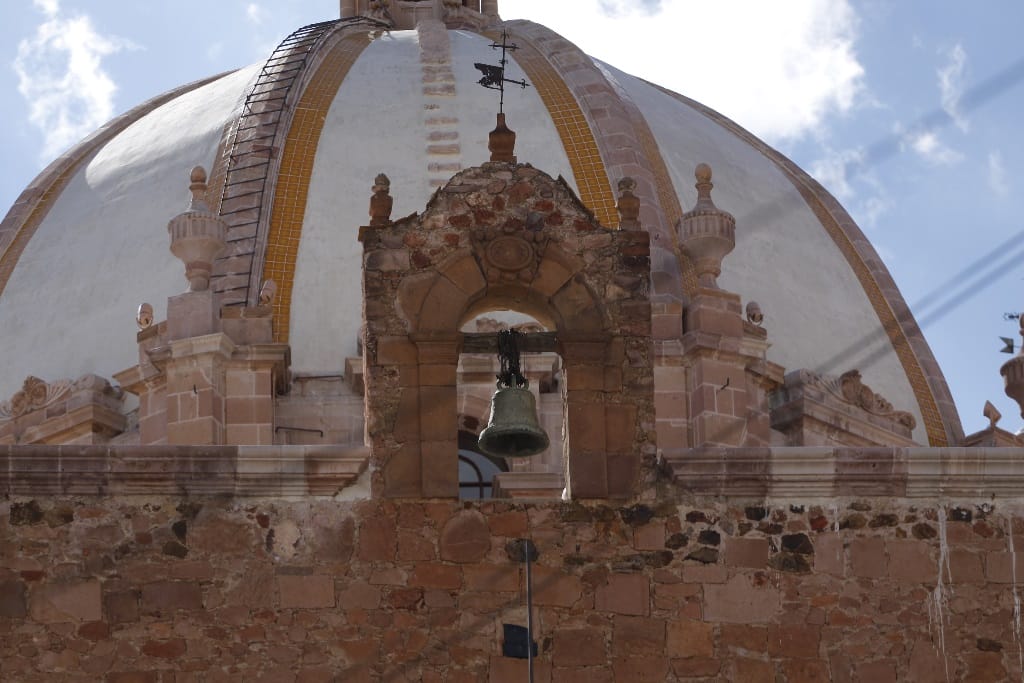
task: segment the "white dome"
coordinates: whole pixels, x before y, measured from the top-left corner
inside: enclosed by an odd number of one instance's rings
[[[279,285],[274,321],[280,340],[291,344],[294,371],[339,373],[356,350],[361,317],[359,226],[366,223],[370,186],[380,171],[390,176],[395,217],[422,210],[435,190],[457,171],[487,160],[487,134],[494,125],[497,94],[479,86],[476,62],[496,62],[491,33],[446,29],[437,22],[422,22],[417,30],[382,32],[374,27],[340,22],[322,26],[289,92],[285,111],[262,118],[273,152],[248,151],[268,160],[265,184],[259,169],[240,171],[248,111],[243,104],[256,85],[263,64],[180,89],[119,118],[46,169],[11,210],[0,229],[0,322],[7,361],[0,370],[0,397],[10,396],[29,373],[51,380],[91,372],[108,377],[138,361],[133,311],[144,301],[153,304],[157,320],[164,318],[166,299],[185,290],[182,264],[168,251],[167,221],[186,207],[188,170],[199,163],[209,169],[213,189],[241,179],[219,208],[226,216],[234,207],[233,192],[258,197],[258,223],[239,231],[231,252],[218,264],[213,286],[230,302],[255,301],[260,280],[272,277]],[[517,159],[565,179],[604,224],[616,224],[614,187],[624,175],[637,179],[642,225],[652,233],[652,288],[657,338],[669,339],[685,302],[687,283],[674,245],[675,221],[694,202],[693,168],[702,161],[714,168],[714,202],[737,217],[737,249],[725,259],[720,285],[762,305],[771,345],[767,358],[791,370],[808,368],[836,374],[858,367],[869,386],[917,418],[916,441],[937,444],[955,440],[961,429],[945,381],[895,285],[867,240],[833,198],[800,169],[735,124],[694,102],[586,57],[574,46],[542,26],[519,21],[506,24],[520,50],[513,55],[512,78],[525,77],[533,87],[506,92],[508,124],[518,132]]]

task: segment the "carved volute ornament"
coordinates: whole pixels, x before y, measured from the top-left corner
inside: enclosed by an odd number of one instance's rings
[[[695,173],[698,196],[695,207],[683,215],[680,224],[680,245],[683,252],[693,263],[698,276],[699,286],[717,290],[717,277],[721,274],[721,260],[735,248],[735,220],[732,215],[717,208],[711,199],[712,181],[712,170],[709,165],[702,163],[696,167]]]
[[[504,112],[497,114],[497,124],[495,129],[490,132],[488,148],[491,153],[490,161],[495,162],[503,162],[516,163],[516,158],[514,152],[516,137],[516,133],[507,127]]]
[[[227,225],[211,211],[205,200],[207,189],[207,173],[200,165],[192,169],[190,176],[190,188],[192,197],[188,211],[173,218],[168,225],[171,252],[184,262],[191,292],[208,290],[213,262],[226,246]]]
[[[1021,408],[1021,414],[1024,418],[1024,345],[1019,354],[1001,366],[1000,373],[1004,379],[1004,388],[1006,395],[1016,401]],[[1024,317],[1020,320],[1021,325],[1020,332],[1023,339],[1024,337]]]
[[[45,407],[63,398],[70,392],[73,384],[70,380],[61,380],[53,383],[49,383],[35,376],[28,376],[24,381],[22,389],[15,393],[8,401],[0,402],[0,420],[4,421],[17,418],[34,411]]]
[[[618,187],[619,195],[616,207],[618,211],[620,219],[620,229],[629,230],[640,229],[639,215],[640,209],[640,201],[634,192],[637,185],[636,181],[630,177],[624,177],[618,183]]]
[[[846,372],[838,377],[830,377],[807,370],[798,371],[801,383],[819,387],[846,403],[860,408],[873,415],[887,418],[912,430],[916,428],[916,419],[911,413],[895,409],[889,401],[863,383],[860,372],[855,369]]]
[[[370,202],[369,214],[370,218],[370,226],[376,226],[386,225],[389,223],[393,205],[393,198],[389,195],[390,185],[390,181],[387,175],[382,173],[377,175],[372,189],[373,193]]]

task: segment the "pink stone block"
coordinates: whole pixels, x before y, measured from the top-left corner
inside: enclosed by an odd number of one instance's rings
[[[277,576],[280,605],[281,609],[310,609],[334,607],[335,603],[335,592],[334,581],[332,577],[323,575],[281,575]]]

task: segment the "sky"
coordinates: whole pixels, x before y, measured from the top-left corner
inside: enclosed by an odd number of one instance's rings
[[[950,385],[967,434],[987,426],[981,408],[988,399],[1004,414],[1000,426],[1015,432],[1023,425],[1017,405],[1005,396],[998,367],[1008,359],[999,337],[1011,337],[1020,348],[1017,323],[1003,315],[1024,310],[1024,119],[1024,48],[1017,31],[1024,23],[1024,4],[1018,0],[776,0],[499,0],[503,19],[527,18],[549,26],[596,58],[707,104],[756,134],[815,176],[840,200],[875,246],[915,314]],[[3,0],[0,10],[0,146],[0,209],[5,210],[48,162],[113,117],[180,84],[261,61],[293,28],[338,16],[338,0]]]

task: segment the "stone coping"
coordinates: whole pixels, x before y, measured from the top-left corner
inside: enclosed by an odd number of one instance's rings
[[[286,498],[335,495],[355,482],[369,464],[369,449],[364,446],[134,446],[123,445],[77,446],[14,445],[0,447],[0,495],[19,496],[80,495],[85,496],[212,496]]]
[[[1024,500],[1024,448],[939,448],[917,447],[888,448],[812,447],[781,447],[777,448],[737,448],[681,449],[663,451],[659,460],[663,469],[680,488],[697,496],[710,495],[732,498],[810,500],[843,497],[890,497],[916,499]]]
[[[354,483],[369,465],[369,449],[364,446],[147,446],[121,445],[75,446],[15,445],[0,447],[0,496],[216,496],[279,498],[332,497]],[[874,448],[783,447],[684,449],[662,452],[660,466],[684,495],[723,497],[735,500],[781,499],[804,502],[847,497],[870,498],[881,497],[915,499],[1024,500],[1024,448]]]

